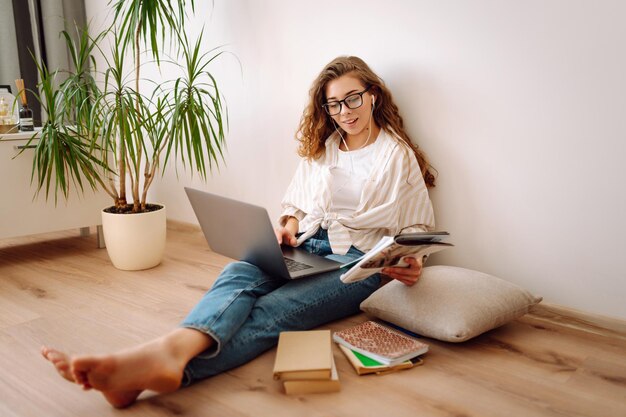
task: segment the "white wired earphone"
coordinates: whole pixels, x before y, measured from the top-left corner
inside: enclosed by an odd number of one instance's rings
[[[371,136],[371,125],[373,114],[373,113],[375,106],[375,97],[376,96],[372,95],[372,108],[370,113],[369,122],[369,126],[368,131],[369,129],[368,137],[365,143],[358,148],[354,149],[355,150],[360,149],[364,147],[369,143]],[[335,129],[340,136],[342,141],[348,152],[350,151],[350,149],[347,144],[336,123],[332,117],[331,118]]]
[[[354,173],[354,168],[352,156],[350,154],[350,149],[347,144],[341,132],[338,128],[337,124],[333,118],[331,117],[332,122],[335,129],[339,135],[348,153],[350,159],[351,167],[351,173]],[[375,96],[371,94],[372,100],[372,108],[370,113],[369,122],[369,131],[367,139],[364,144],[354,150],[362,149],[369,143],[371,136],[372,129],[371,128],[373,113],[375,106]]]

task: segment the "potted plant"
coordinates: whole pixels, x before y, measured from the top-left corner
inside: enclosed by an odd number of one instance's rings
[[[37,185],[37,192],[45,190],[46,198],[54,191],[55,201],[59,195],[67,197],[73,185],[82,193],[85,185],[95,189],[99,187],[111,196],[114,205],[103,210],[103,224],[105,243],[113,264],[120,269],[135,270],[149,268],[160,264],[165,244],[165,206],[147,202],[149,188],[173,158],[179,160],[203,178],[223,157],[224,139],[227,121],[226,110],[215,78],[208,70],[208,64],[223,53],[215,49],[202,51],[202,33],[194,43],[185,35],[186,3],[195,11],[194,0],[164,1],[112,0],[108,3],[115,12],[111,27],[95,35],[90,35],[88,29],[80,30],[76,40],[63,31],[74,68],[68,71],[49,71],[43,63],[37,62],[40,77],[39,92],[34,92],[47,114],[36,146],[33,164],[33,177]],[[142,58],[147,57],[160,68],[165,64],[178,68],[181,76],[158,82],[141,80]],[[95,58],[99,54],[107,65],[99,79],[94,78]],[[108,54],[101,47],[102,41],[110,38],[112,46]],[[164,55],[166,45],[177,53],[172,59]]]

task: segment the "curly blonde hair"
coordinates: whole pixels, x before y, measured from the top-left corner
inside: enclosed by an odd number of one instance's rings
[[[325,90],[328,82],[347,74],[355,76],[376,96],[376,106],[373,113],[374,119],[378,126],[399,139],[414,152],[422,172],[427,187],[435,187],[435,180],[434,169],[430,164],[423,151],[411,141],[403,126],[403,121],[389,91],[381,78],[376,75],[362,59],[352,56],[339,56],[326,65],[314,82],[309,92],[309,102],[303,113],[296,136],[300,143],[298,154],[302,157],[309,159],[317,159],[325,153],[325,142],[335,130],[331,117],[327,115],[322,106],[326,101]]]

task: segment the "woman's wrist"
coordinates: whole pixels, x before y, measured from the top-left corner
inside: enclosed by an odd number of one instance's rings
[[[299,221],[296,217],[290,216],[287,220],[284,227],[291,233],[295,236],[298,233],[299,229]]]

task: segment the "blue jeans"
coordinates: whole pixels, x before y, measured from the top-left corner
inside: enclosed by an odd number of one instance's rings
[[[295,280],[286,280],[270,276],[251,264],[244,262],[235,262],[226,266],[212,287],[183,321],[180,326],[198,330],[212,337],[217,342],[213,347],[192,359],[185,368],[182,385],[187,386],[197,381],[220,373],[246,363],[277,344],[279,332],[311,329],[328,322],[359,313],[359,304],[379,287],[380,277],[377,273],[362,281],[350,284],[343,284],[338,277],[345,271],[337,270]],[[341,262],[347,262],[361,256],[362,252],[352,246],[346,255],[332,254],[326,230],[321,229],[315,235],[303,243],[302,247],[312,253]]]

